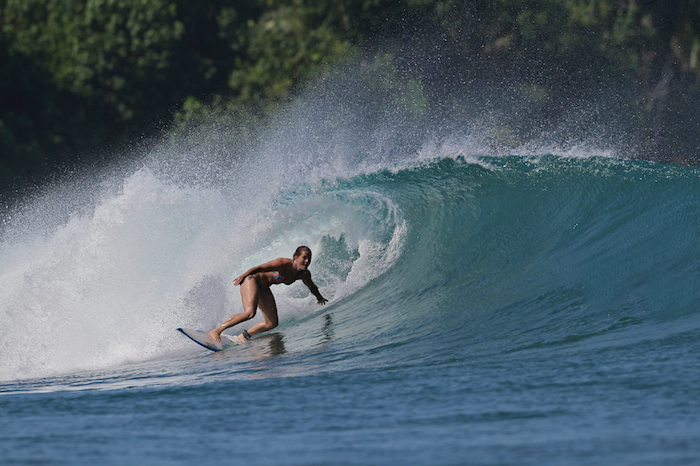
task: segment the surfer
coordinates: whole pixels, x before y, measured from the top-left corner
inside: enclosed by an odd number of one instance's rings
[[[260,322],[233,338],[242,344],[256,334],[271,330],[278,325],[278,314],[274,297],[270,289],[271,285],[283,283],[288,286],[300,279],[317,299],[317,304],[324,304],[328,301],[321,295],[317,287],[312,280],[308,267],[311,261],[312,251],[306,246],[299,246],[295,252],[292,259],[286,258],[278,258],[250,269],[233,281],[235,286],[241,285],[241,297],[244,310],[240,313],[233,315],[216,328],[208,332],[209,336],[217,342],[221,343],[221,333],[226,329],[253,318],[256,314],[256,310],[260,309],[264,317],[264,322]]]

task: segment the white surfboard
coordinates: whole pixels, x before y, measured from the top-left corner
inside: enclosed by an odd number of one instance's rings
[[[184,328],[176,328],[179,331],[196,343],[212,351],[220,351],[229,347],[239,344],[234,338],[222,334],[221,337],[222,343],[219,343],[214,340],[204,331]]]

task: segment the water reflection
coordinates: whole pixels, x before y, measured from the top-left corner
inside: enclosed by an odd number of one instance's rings
[[[331,341],[334,335],[332,315],[327,313],[324,317],[323,325],[321,331],[321,338],[319,344],[322,345]]]
[[[287,352],[285,347],[283,335],[279,333],[275,333],[261,338],[269,339],[269,346],[268,355],[269,357],[278,356],[286,353]]]

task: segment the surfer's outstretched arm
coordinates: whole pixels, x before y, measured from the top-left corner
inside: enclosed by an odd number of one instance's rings
[[[307,272],[302,279],[303,283],[308,287],[310,291],[317,299],[317,304],[323,305],[329,301],[323,297],[315,284],[311,278],[311,273],[307,271]]]

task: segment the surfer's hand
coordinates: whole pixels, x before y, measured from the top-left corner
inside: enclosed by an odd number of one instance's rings
[[[319,305],[323,305],[327,303],[328,301],[328,300],[322,297],[321,298],[317,298],[317,304]]]
[[[234,286],[237,286],[241,284],[244,278],[245,277],[242,276],[238,277],[233,280]]]

